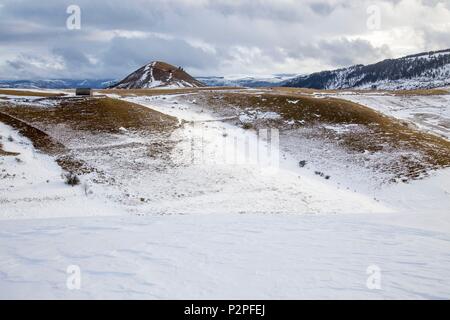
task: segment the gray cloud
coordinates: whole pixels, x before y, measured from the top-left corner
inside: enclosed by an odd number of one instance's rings
[[[441,49],[450,46],[448,39],[450,11],[449,1],[429,0],[365,0],[354,2],[339,0],[252,0],[242,1],[212,0],[135,0],[131,1],[107,0],[48,0],[39,2],[20,0],[3,0],[0,9],[0,78],[33,77],[91,77],[95,78],[122,77],[150,60],[162,60],[178,65],[197,75],[240,73],[253,73],[308,72],[360,63],[369,63],[386,58],[428,50]],[[76,2],[82,9],[82,29],[73,31],[65,29],[67,6]],[[368,30],[366,26],[368,5],[376,4],[381,10],[381,30]]]
[[[295,48],[289,52],[289,56],[294,59],[307,59],[310,57],[314,57],[318,59],[328,66],[332,66],[336,68],[343,67],[355,64],[363,64],[369,61],[378,61],[393,56],[388,46],[375,47],[368,41],[359,39],[351,40],[344,38],[339,39],[329,40],[323,40],[313,44],[300,44]]]
[[[316,13],[323,16],[326,16],[333,12],[334,8],[333,6],[326,2],[318,2],[316,3],[312,3],[310,4],[310,8]]]
[[[137,68],[151,60],[157,60],[168,61],[175,65],[184,66],[188,68],[195,68],[200,69],[206,65],[216,65],[218,62],[216,55],[210,54],[198,48],[195,48],[183,40],[177,39],[162,39],[155,37],[145,38],[144,40],[139,38],[135,39],[128,39],[121,37],[113,39],[104,52],[102,62],[105,68],[112,66],[119,66],[128,65],[127,70],[132,71],[129,69]]]

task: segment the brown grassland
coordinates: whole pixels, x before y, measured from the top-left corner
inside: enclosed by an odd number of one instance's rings
[[[178,123],[176,119],[145,107],[131,103],[104,97],[106,98],[99,98],[63,99],[58,106],[53,107],[41,108],[29,106],[16,106],[4,107],[1,109],[4,113],[30,123],[37,123],[45,125],[55,125],[63,123],[76,130],[84,130],[94,132],[101,132],[118,133],[120,128],[135,130],[142,129],[148,131],[159,131],[173,127]]]
[[[44,92],[30,91],[24,90],[4,89],[0,89],[0,95],[4,95],[23,96],[44,97],[57,97],[64,96],[64,94],[60,93]]]

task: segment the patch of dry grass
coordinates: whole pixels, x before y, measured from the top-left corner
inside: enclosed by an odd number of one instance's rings
[[[57,97],[64,96],[64,94],[60,93],[44,92],[28,91],[22,90],[4,89],[0,89],[0,94],[7,95],[20,96],[24,96],[43,97]]]
[[[370,124],[376,122],[383,123],[391,121],[391,118],[383,115],[367,107],[343,100],[325,97],[326,98],[317,98],[309,96],[283,95],[272,93],[256,94],[222,93],[220,94],[207,94],[202,96],[205,105],[222,108],[219,105],[231,106],[240,110],[255,110],[263,112],[276,112],[281,115],[284,120],[293,120],[304,121],[311,124],[316,123],[357,124]],[[295,104],[288,102],[294,100],[298,102]]]
[[[29,106],[14,106],[2,108],[3,112],[31,123],[35,122],[46,125],[53,125],[64,124],[68,125],[75,130],[81,130],[93,132],[99,132],[118,133],[121,127],[132,130],[159,131],[170,130],[178,124],[177,119],[139,105],[115,99],[106,98],[62,99],[58,106],[42,108]]]

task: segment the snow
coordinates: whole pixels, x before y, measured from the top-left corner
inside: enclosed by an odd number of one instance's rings
[[[245,140],[257,145],[256,132],[237,129],[232,125],[216,121],[217,117],[207,111],[207,107],[195,104],[187,105],[178,100],[181,94],[168,97],[133,97],[126,100],[143,105],[178,118],[183,121],[194,122],[189,126],[182,127],[174,133],[174,140],[182,141],[174,151],[174,161],[183,165],[183,171],[170,173],[182,181],[195,181],[199,183],[190,187],[189,193],[199,195],[189,201],[189,212],[197,210],[201,212],[210,205],[213,212],[275,212],[279,213],[322,212],[408,212],[412,210],[419,212],[430,210],[427,201],[432,201],[434,211],[445,212],[449,207],[448,184],[444,183],[448,177],[448,171],[442,170],[434,174],[430,178],[408,184],[380,187],[379,181],[384,177],[379,174],[352,164],[348,154],[315,141],[309,142],[294,135],[280,137],[279,167],[276,175],[261,175],[261,164],[250,156],[246,158],[242,154],[233,156],[236,152],[228,142],[235,140],[242,146]],[[310,154],[321,159],[318,167],[312,167],[307,170],[298,167],[298,160],[307,159]],[[231,158],[245,159],[251,166],[230,166],[227,161]],[[356,130],[352,124],[343,126],[327,126],[326,129],[341,132],[351,129]],[[325,181],[313,173],[318,170],[332,176],[331,181]],[[219,183],[219,187],[210,186],[215,190],[220,190],[217,194],[209,193],[207,187],[211,180]],[[245,122],[247,118],[241,115],[238,120]],[[186,166],[192,159],[194,166]],[[250,204],[246,199],[255,199]],[[233,203],[227,202],[232,197]],[[199,151],[200,142],[203,149]],[[220,206],[214,205],[215,200]],[[361,155],[366,158],[371,155]],[[317,151],[319,156],[313,155]],[[428,191],[424,192],[424,185]]]
[[[71,187],[65,184],[62,177],[63,172],[53,158],[36,151],[29,140],[23,137],[10,127],[0,122],[0,130],[1,142],[5,151],[20,153],[18,156],[12,156],[0,157],[0,192],[0,219],[20,219],[83,216],[114,215],[120,213],[118,209],[107,203],[106,199],[102,199],[97,196],[86,196],[81,186]],[[9,141],[10,136],[13,141]]]
[[[265,112],[257,111],[253,112],[249,111],[249,112],[241,114],[238,119],[243,123],[251,122],[255,120],[261,119],[270,120],[277,120],[281,118],[281,117],[278,113],[274,112]]]
[[[86,195],[82,186],[68,187],[61,178],[61,171],[53,158],[35,151],[30,142],[8,126],[0,123],[0,137],[12,136],[13,141],[2,138],[3,150],[19,152],[20,163],[12,156],[0,157],[0,175],[12,175],[0,180],[0,298],[50,299],[299,299],[303,298],[364,299],[449,299],[450,271],[450,169],[436,171],[428,178],[409,183],[373,188],[371,175],[352,166],[344,170],[337,151],[317,144],[333,178],[326,180],[313,174],[316,168],[300,168],[298,164],[313,149],[295,136],[270,146],[280,158],[269,156],[261,161],[259,152],[247,154],[246,148],[235,148],[231,141],[239,146],[260,146],[264,151],[270,143],[251,130],[243,130],[219,118],[200,103],[183,103],[179,95],[147,97],[130,97],[124,99],[179,118],[180,125],[169,138],[176,143],[169,156],[174,166],[162,171],[151,170],[153,162],[140,156],[137,149],[114,150],[113,146],[145,143],[147,138],[135,136],[132,132],[122,130],[120,135],[95,138],[85,135],[86,143],[59,136],[71,148],[75,148],[81,158],[102,169],[121,182],[121,186],[91,185],[93,193]],[[68,266],[78,266],[81,272],[81,290],[68,290]],[[380,289],[369,289],[367,269],[372,267],[380,269],[381,285]],[[149,200],[138,205],[124,199],[123,191]],[[324,129],[340,132],[347,130],[346,126],[328,126]],[[260,113],[256,116],[278,119],[277,114]],[[132,165],[137,161],[146,169],[135,170]],[[83,176],[83,182],[91,183],[93,177]],[[109,149],[108,156],[101,152],[101,148]],[[66,127],[63,131],[70,137],[70,133]]]
[[[436,70],[436,75],[432,76],[426,74],[412,78],[408,79],[388,80],[382,80],[365,84],[363,85],[352,87],[355,89],[365,90],[367,89],[371,90],[374,85],[378,90],[406,90],[425,89],[440,88],[438,87],[448,86],[450,83],[450,65],[445,65],[445,66]],[[340,88],[338,87],[333,87],[333,89]]]
[[[356,89],[371,89],[374,87],[379,90],[403,90],[426,89],[436,88],[450,85],[450,65],[448,62],[449,49],[444,51],[424,53],[420,55],[411,56],[395,59],[396,67],[381,65],[376,64],[367,66],[361,65],[356,65],[346,68],[326,71],[304,76],[300,76],[287,82],[299,87],[304,86],[308,87],[314,84],[313,77],[318,76],[322,78],[323,84],[321,88],[330,90],[351,88]],[[394,77],[385,75],[392,71],[400,73]],[[379,70],[380,66],[382,68],[395,68],[399,70]],[[374,77],[380,80],[374,81]],[[435,59],[432,64],[432,59]]]
[[[264,147],[255,132],[244,130],[215,120],[214,116],[202,111],[202,106],[196,105],[172,104],[176,96],[172,96],[165,99],[138,97],[125,98],[128,101],[140,104],[192,123],[174,132],[172,140],[183,141],[173,150],[173,161],[180,166],[163,175],[154,187],[158,190],[176,190],[178,194],[184,194],[181,200],[164,198],[157,202],[149,204],[155,210],[163,210],[164,212],[203,213],[207,207],[209,212],[220,213],[228,212],[243,213],[273,212],[278,213],[363,212],[390,212],[391,209],[379,203],[367,195],[359,194],[325,183],[324,179],[317,177],[312,173],[306,173],[298,168],[298,161],[292,158],[281,159],[278,167],[277,159],[272,159],[271,156],[264,158],[261,153],[245,151],[253,148]],[[145,187],[134,180],[133,185],[141,190]],[[262,113],[261,117],[275,117],[273,113]],[[180,184],[180,180],[189,185],[189,190],[183,190],[185,184]],[[278,151],[273,148],[273,154],[278,155]],[[275,168],[276,174],[270,174]]]
[[[432,214],[437,213],[441,213],[444,215],[450,215],[450,168],[432,172],[431,177],[421,180],[413,181],[407,184],[396,184],[385,187],[377,192],[376,196],[389,206],[396,209],[396,211],[401,211],[406,213],[411,212]]]
[[[348,132],[353,128],[356,126],[352,124],[348,124],[350,125],[325,125],[324,128],[331,130],[337,133],[343,133]]]
[[[261,215],[205,214],[150,217],[52,219],[2,222],[0,233],[2,244],[0,248],[0,298],[115,299],[348,299],[450,299],[449,217],[424,214],[384,215]],[[66,271],[69,266],[80,267],[81,290],[69,290],[66,285],[69,275]],[[373,265],[380,269],[380,289],[369,289],[367,269]]]

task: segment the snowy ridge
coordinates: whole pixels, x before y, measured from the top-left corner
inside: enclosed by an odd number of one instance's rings
[[[346,68],[329,71],[324,71],[305,76],[301,76],[288,81],[284,86],[291,87],[300,87],[318,89],[346,89],[350,88],[361,89],[406,90],[411,89],[427,89],[441,87],[450,85],[450,49],[425,53],[403,57],[398,59],[390,59],[369,65],[357,65]]]

